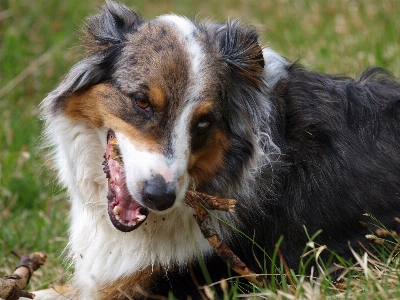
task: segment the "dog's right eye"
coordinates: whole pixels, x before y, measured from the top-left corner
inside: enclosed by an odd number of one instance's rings
[[[147,112],[147,113],[151,113],[151,106],[150,102],[146,97],[134,96],[133,99],[135,104],[138,108]]]
[[[150,106],[150,102],[149,104],[148,100],[141,98],[136,98],[135,101],[137,106],[142,109],[148,109]]]

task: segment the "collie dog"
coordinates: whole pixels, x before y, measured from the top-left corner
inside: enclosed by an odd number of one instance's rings
[[[234,275],[217,255],[202,234],[193,216],[193,210],[182,202],[192,177],[197,190],[212,195],[237,199],[236,213],[213,212],[213,224],[222,239],[254,272],[265,273],[260,265],[270,268],[276,242],[283,236],[280,251],[288,266],[297,270],[308,236],[322,230],[313,242],[325,246],[344,258],[351,258],[351,249],[361,250],[360,244],[369,244],[366,235],[375,229],[367,214],[372,215],[388,228],[400,229],[395,217],[400,217],[400,85],[385,69],[369,68],[356,80],[309,71],[262,46],[254,29],[235,20],[225,23],[199,22],[175,15],[163,15],[152,21],[146,21],[125,6],[107,0],[99,15],[89,17],[84,37],[86,56],[71,69],[58,87],[45,98],[41,105],[47,143],[51,150],[61,184],[67,188],[71,202],[68,254],[74,270],[69,286],[37,292],[37,299],[134,299],[173,294],[179,299],[200,298],[199,286]],[[121,164],[112,164],[105,154],[109,151],[111,138],[118,141]],[[328,260],[331,253],[327,252],[320,257]]]

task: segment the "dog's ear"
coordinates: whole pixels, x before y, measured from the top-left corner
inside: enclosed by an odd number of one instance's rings
[[[106,80],[111,76],[116,61],[120,55],[129,34],[134,33],[143,21],[140,16],[127,7],[107,0],[105,5],[101,7],[101,13],[87,19],[87,26],[83,40],[87,49],[85,58],[74,66],[68,73],[58,87],[43,100],[42,104],[43,114],[49,114],[60,111],[66,104],[73,93],[81,91],[91,86]]]
[[[112,1],[106,1],[105,5],[101,7],[101,13],[97,15],[87,18],[87,28],[83,40],[86,46],[87,51],[87,55],[93,54],[106,51],[110,46],[117,45],[125,41],[126,41],[126,34],[135,32],[137,28],[143,21],[139,15],[124,5],[116,3]]]
[[[264,66],[264,61],[262,52],[262,48],[258,40],[258,34],[254,29],[244,25],[238,20],[232,20],[234,21],[229,21],[219,29],[217,34],[219,50],[223,58],[232,69],[233,73],[254,84],[258,85],[261,81],[262,74]]]

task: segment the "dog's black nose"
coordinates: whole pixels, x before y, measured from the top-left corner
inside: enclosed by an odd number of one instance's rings
[[[142,198],[144,203],[148,208],[156,210],[161,211],[165,210],[169,208],[174,204],[176,196],[173,184],[166,183],[164,179],[161,175],[157,175],[151,179],[144,182],[142,193]]]

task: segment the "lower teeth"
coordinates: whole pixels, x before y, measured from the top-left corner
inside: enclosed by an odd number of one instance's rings
[[[138,215],[136,218],[136,220],[126,221],[128,220],[121,220],[119,216],[120,213],[122,209],[119,205],[117,205],[113,208],[113,212],[114,214],[116,219],[122,224],[126,226],[135,226],[138,222],[142,222],[148,217],[145,215]]]
[[[115,215],[116,219],[122,224],[125,226],[130,226],[128,227],[135,226],[137,223],[134,221],[125,221],[120,219],[119,215]]]
[[[138,215],[140,216],[136,216],[138,217],[136,218],[138,222],[141,222],[145,220],[146,218],[146,216],[144,215]]]

